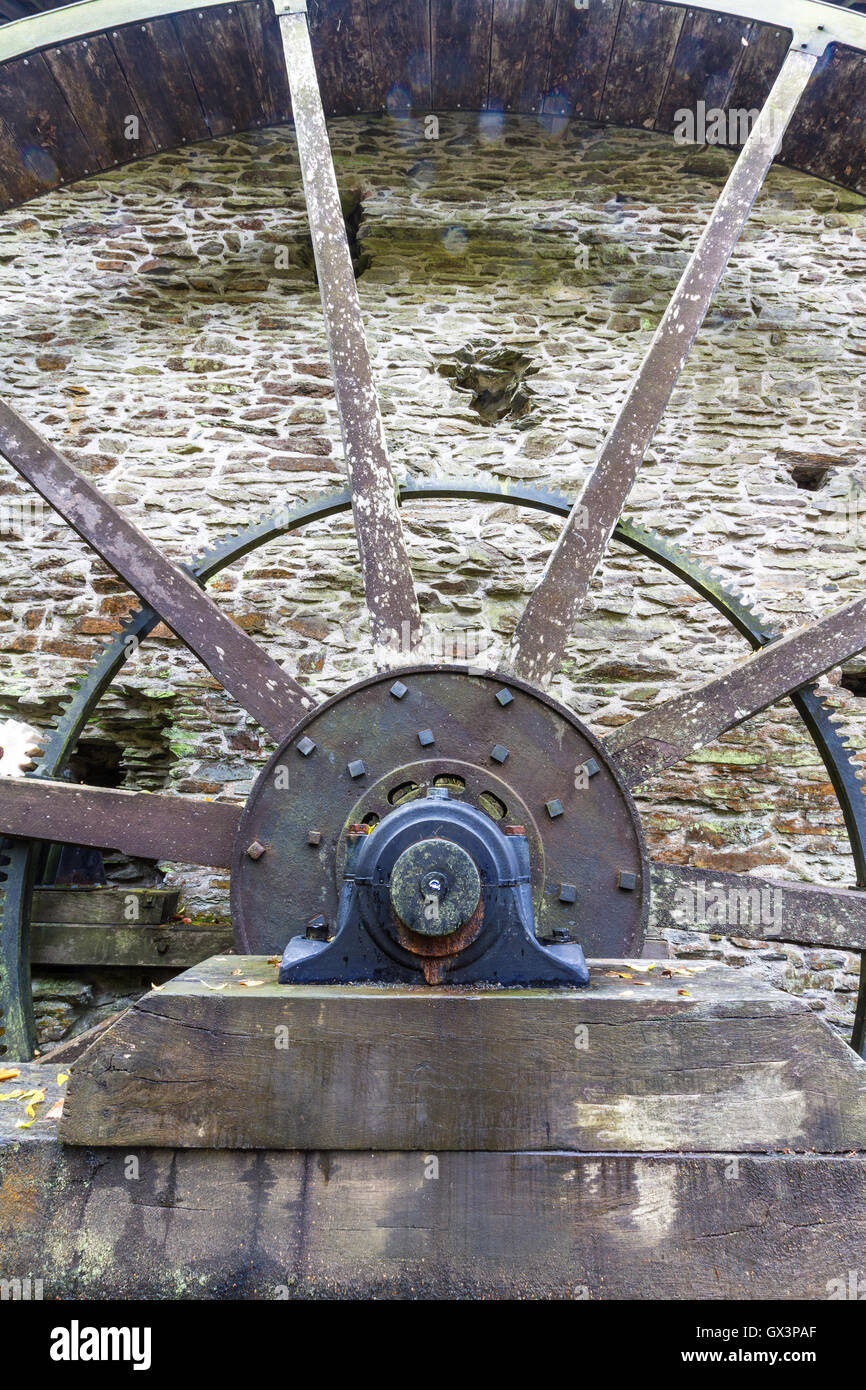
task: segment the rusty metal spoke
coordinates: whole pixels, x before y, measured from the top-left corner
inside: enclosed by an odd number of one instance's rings
[[[715,292],[817,60],[815,56],[792,49],[787,58],[692,255],[615,422],[600,451],[596,466],[575,502],[540,581],[529,600],[514,634],[508,660],[509,667],[525,679],[546,684],[557,670],[590,583]]]
[[[172,563],[85,478],[68,461],[5,403],[0,402],[0,453],[95,551],[148,603],[216,678],[278,742],[314,704],[304,691],[287,673],[207,596],[189,573]]]
[[[776,940],[853,951],[866,951],[866,891],[761,878],[746,874],[653,862],[651,866],[651,898],[650,927],[656,930],[671,929],[726,932],[749,939]]]
[[[366,598],[380,664],[391,665],[408,656],[421,638],[421,619],[398,509],[396,494],[342,212],[308,28],[305,0],[284,0],[276,5],[291,94],[293,115],[336,396]]]
[[[741,665],[691,691],[684,692],[616,730],[605,742],[627,783],[633,786],[676,762],[857,653],[866,648],[866,596],[854,600],[807,628],[799,629],[767,645]]]
[[[101,788],[39,778],[0,779],[0,835],[18,838],[33,838],[113,850],[148,859],[164,859],[228,868],[242,808],[226,803],[201,801],[177,797],[164,797],[142,792]]]

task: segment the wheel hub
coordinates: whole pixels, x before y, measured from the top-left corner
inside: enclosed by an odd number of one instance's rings
[[[443,798],[443,807],[472,808],[500,842],[520,837],[527,860],[527,908],[533,936],[545,942],[577,942],[592,956],[626,956],[639,952],[648,906],[646,861],[640,827],[631,798],[601,746],[572,713],[518,680],[456,668],[418,668],[367,680],[331,700],[303,722],[285,740],[257,780],[241,821],[232,869],[232,916],[241,949],[254,953],[282,952],[288,940],[304,933],[307,921],[324,919],[331,938],[336,931],[344,880],[353,873],[354,844],[378,844],[402,812]],[[485,880],[477,857],[452,829],[437,833],[434,825],[410,839],[388,867],[388,912],[393,918],[390,939],[415,955],[465,936],[475,917]],[[430,751],[427,757],[412,758],[413,749]]]

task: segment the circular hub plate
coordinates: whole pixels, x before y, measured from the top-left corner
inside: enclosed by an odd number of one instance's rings
[[[649,898],[648,873],[641,832],[633,801],[598,742],[568,710],[519,681],[455,668],[420,668],[376,676],[335,697],[298,725],[261,774],[245,807],[232,866],[232,910],[238,948],[250,953],[279,953],[313,916],[324,914],[333,930],[336,920],[346,826],[361,819],[373,824],[407,799],[439,784],[488,813],[502,825],[523,824],[529,838],[537,932],[544,939],[563,929],[591,956],[630,956],[641,949]]]
[[[471,918],[477,909],[481,894],[481,883],[476,866],[469,854],[458,845],[444,838],[421,840],[405,850],[393,866],[390,896],[392,905],[399,920],[413,931],[426,936],[444,936],[455,932]]]

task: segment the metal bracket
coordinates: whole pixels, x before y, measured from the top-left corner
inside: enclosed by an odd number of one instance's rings
[[[790,29],[792,33],[791,48],[822,58],[829,44],[839,43],[863,50],[866,36],[866,16],[819,0],[763,0],[707,0],[692,0],[692,9],[715,12],[722,11],[727,15],[764,24]]]
[[[829,45],[833,40],[827,32],[824,23],[814,26],[795,30],[792,45],[792,50],[803,52],[819,58],[823,57]]]

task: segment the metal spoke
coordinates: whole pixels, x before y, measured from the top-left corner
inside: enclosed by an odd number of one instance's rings
[[[171,628],[201,660],[215,678],[254,716],[277,742],[283,739],[313,703],[303,689],[205,594],[189,573],[173,564],[84,477],[68,461],[5,403],[0,402],[0,453]]]
[[[625,780],[632,786],[674,763],[860,651],[866,647],[866,597],[856,599],[817,622],[770,643],[738,667],[645,713],[609,736],[604,745],[613,754]]]
[[[510,669],[527,680],[546,684],[557,670],[590,583],[721,278],[818,58],[793,49],[787,58],[692,255],[612,429],[602,447],[595,468],[575,502],[540,581],[526,607],[513,636],[508,661]]]
[[[0,835],[40,839],[116,850],[146,859],[163,859],[228,868],[242,808],[226,803],[157,796],[149,793],[93,787],[33,777],[0,780]]]
[[[323,310],[367,604],[380,663],[388,666],[408,657],[421,638],[420,613],[398,511],[397,500],[339,196],[308,29],[305,0],[279,0],[276,5],[292,100],[292,110]]]
[[[654,862],[651,866],[651,902],[650,925],[653,929],[707,930],[760,940],[778,940],[807,945],[820,945],[847,951],[866,951],[866,891],[861,890],[787,882],[731,872]]]

